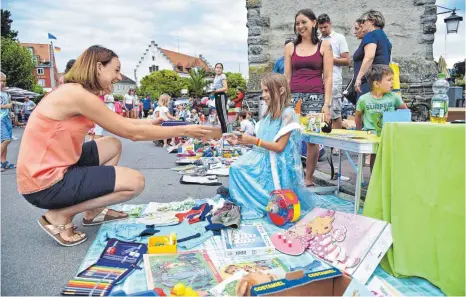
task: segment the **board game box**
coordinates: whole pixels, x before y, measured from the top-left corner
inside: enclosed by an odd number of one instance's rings
[[[256,256],[272,254],[275,250],[270,239],[261,223],[249,223],[245,224],[242,224],[239,229],[222,229],[222,240],[226,258],[227,257],[235,257]]]

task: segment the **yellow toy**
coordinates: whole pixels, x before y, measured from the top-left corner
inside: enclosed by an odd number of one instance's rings
[[[186,287],[183,283],[177,283],[173,288],[171,292],[172,296],[199,296],[198,292],[197,292],[190,287]]]
[[[169,236],[151,236],[148,241],[148,253],[150,254],[165,253],[177,253],[177,241],[176,234],[171,232]]]

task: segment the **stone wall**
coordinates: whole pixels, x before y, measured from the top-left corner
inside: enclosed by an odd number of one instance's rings
[[[284,42],[287,37],[294,37],[294,17],[296,12],[303,8],[310,8],[317,14],[326,13],[330,16],[335,31],[345,35],[352,55],[361,42],[352,35],[352,23],[367,10],[372,9],[381,11],[386,19],[385,30],[393,45],[392,60],[400,65],[400,77],[404,90],[402,90],[403,97],[409,100],[418,95],[417,99],[429,100],[431,95],[431,85],[437,74],[437,68],[433,59],[433,45],[437,19],[436,12],[435,0],[399,0],[387,1],[365,0],[335,0],[321,1],[287,0],[283,1],[269,0],[246,0],[247,14],[249,75],[248,90],[251,100],[257,97],[260,87],[260,78],[266,73],[271,71],[275,60],[284,55]],[[343,75],[345,82],[349,80],[353,73],[353,67],[344,67]]]

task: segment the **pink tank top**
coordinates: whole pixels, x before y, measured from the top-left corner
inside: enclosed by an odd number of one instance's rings
[[[304,56],[304,57],[296,55],[296,45],[294,49],[292,56],[292,75],[290,83],[291,93],[307,93],[324,94],[323,76],[323,57],[320,51],[321,46],[321,42],[319,42],[318,47],[316,53],[310,56]]]
[[[34,193],[48,188],[64,178],[63,177],[68,168],[76,163],[80,158],[85,137],[89,129],[94,128],[94,122],[83,116],[78,116],[63,120],[56,120],[48,118],[37,110],[31,114],[22,139],[17,164],[17,177],[18,191],[23,194]]]

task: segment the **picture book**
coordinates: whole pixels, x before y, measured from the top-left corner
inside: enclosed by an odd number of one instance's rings
[[[295,225],[286,231],[272,235],[272,240],[278,250],[284,253],[290,253],[294,251],[297,245],[302,245],[303,249],[311,253],[319,259],[346,272],[363,284],[365,284],[373,272],[392,243],[390,223],[358,215],[319,208],[315,208]],[[285,238],[290,244],[277,245],[279,241],[275,241],[278,237],[282,239]],[[293,249],[293,251],[287,251],[287,249]]]
[[[236,296],[236,288],[239,280],[245,275],[252,272],[262,272],[271,275],[273,279],[280,279],[285,277],[287,271],[289,271],[288,267],[278,258],[264,258],[259,260],[234,263],[226,265],[220,269],[220,274],[224,281],[212,290],[210,291],[211,293],[215,292],[215,296],[221,295],[224,296]]]
[[[222,237],[223,245],[226,257],[237,257],[263,255],[274,253],[274,248],[269,237],[264,229],[263,225],[260,223],[249,223],[247,224],[242,224],[239,229],[222,229]]]
[[[190,251],[186,252],[180,252],[177,254],[144,254],[144,264],[146,275],[148,289],[151,290],[155,288],[162,288],[165,292],[169,292],[178,283],[182,283],[193,288],[196,291],[203,295],[211,288],[217,285],[222,279],[213,264],[208,255],[205,251]]]
[[[387,281],[376,276],[374,276],[367,286],[369,289],[375,296],[380,297],[390,297],[403,296],[400,292],[387,282]]]

